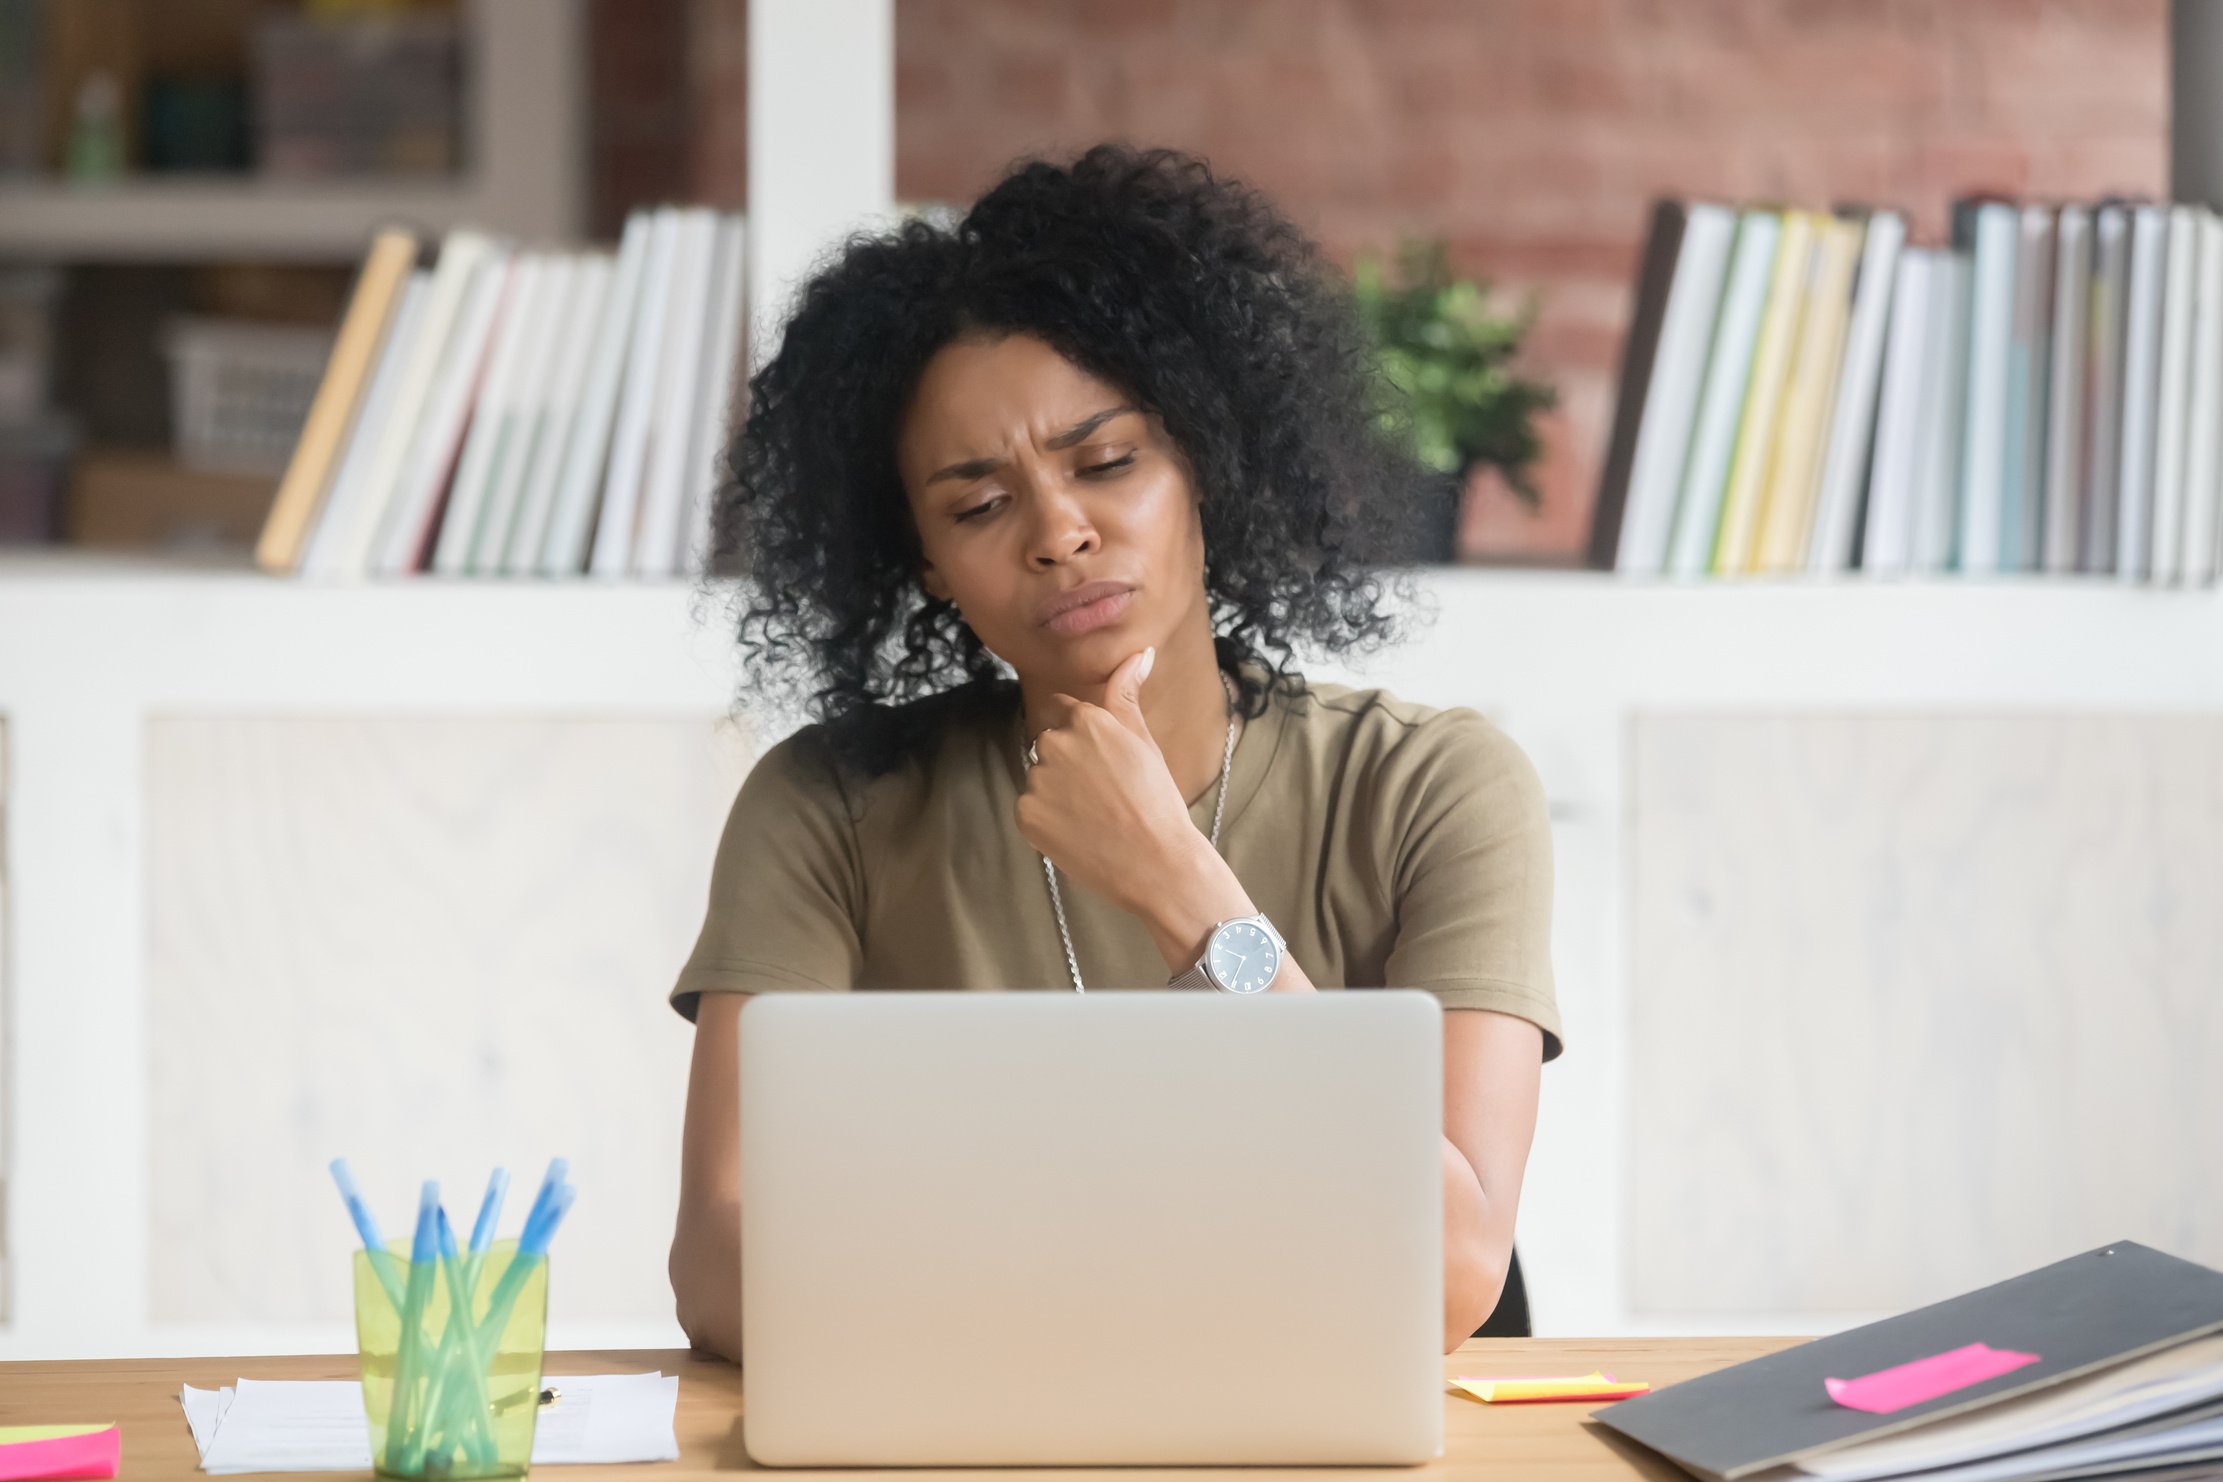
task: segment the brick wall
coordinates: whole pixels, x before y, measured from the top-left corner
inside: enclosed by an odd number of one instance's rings
[[[1447,236],[1462,267],[1541,300],[1528,360],[1561,388],[1562,408],[1549,424],[1544,513],[1532,518],[1497,491],[1479,491],[1466,534],[1474,553],[1570,552],[1584,536],[1647,201],[1662,192],[1814,202],[1858,198],[1911,208],[1919,232],[1940,233],[1948,198],[1976,188],[2066,196],[2166,189],[2167,0],[897,0],[898,192],[907,198],[969,199],[1014,156],[1112,137],[1191,148],[1266,190],[1341,261],[1411,231]],[[691,164],[701,194],[739,200],[743,0],[690,0]],[[599,0],[632,16],[677,0]]]
[[[590,0],[588,13],[589,233],[599,240],[614,240],[631,208],[678,198],[740,208],[746,194],[746,12],[744,0]]]

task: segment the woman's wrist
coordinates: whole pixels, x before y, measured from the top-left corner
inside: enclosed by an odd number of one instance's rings
[[[1188,970],[1201,956],[1212,929],[1223,920],[1253,914],[1257,909],[1226,860],[1198,833],[1193,845],[1183,844],[1152,873],[1147,895],[1128,907],[1148,928],[1172,977]]]
[[[1128,908],[1146,924],[1167,965],[1169,980],[1191,969],[1202,956],[1213,928],[1223,921],[1259,913],[1231,866],[1200,834],[1193,849],[1184,849],[1155,879],[1150,897]],[[1311,992],[1315,986],[1286,946],[1270,992]]]

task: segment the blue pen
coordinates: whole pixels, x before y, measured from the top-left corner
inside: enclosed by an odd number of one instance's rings
[[[525,1232],[531,1232],[544,1218],[547,1210],[561,1188],[565,1187],[564,1177],[568,1167],[567,1159],[557,1158],[552,1160],[547,1173],[528,1211],[525,1221]]]
[[[423,1439],[419,1432],[423,1412],[416,1393],[425,1371],[421,1328],[425,1305],[429,1299],[437,1253],[436,1231],[439,1202],[437,1181],[427,1180],[422,1187],[397,1353],[394,1406],[389,1421],[387,1445],[389,1468],[410,1475],[422,1469]],[[400,1449],[396,1455],[394,1438],[398,1426]]]
[[[560,1188],[564,1186],[568,1175],[568,1159],[557,1157],[551,1160],[542,1184],[537,1192],[527,1217],[528,1226],[541,1214]]]
[[[492,1466],[496,1450],[489,1429],[486,1361],[478,1342],[467,1280],[452,1229],[443,1207],[436,1214],[438,1254],[450,1294],[448,1325],[443,1337],[429,1411],[432,1426],[441,1431],[443,1457],[459,1444],[480,1466]]]
[[[333,1159],[329,1168],[367,1251],[374,1273],[398,1310],[403,1300],[399,1274],[379,1229],[355,1181],[345,1157]]]
[[[496,1286],[478,1330],[482,1346],[498,1341],[507,1324],[515,1300],[533,1266],[541,1261],[554,1234],[575,1198],[576,1190],[566,1185],[528,1221],[515,1257]]]
[[[507,1168],[497,1167],[490,1177],[474,1226],[469,1244],[469,1252],[474,1255],[482,1254],[490,1244],[509,1182]]]
[[[567,1184],[559,1189],[542,1216],[537,1227],[528,1229],[520,1239],[520,1254],[532,1257],[543,1257],[555,1231],[575,1200],[576,1189]]]
[[[475,1294],[485,1251],[490,1247],[509,1181],[507,1168],[497,1167],[491,1175],[473,1228],[463,1269],[465,1280],[463,1291],[468,1294]]]

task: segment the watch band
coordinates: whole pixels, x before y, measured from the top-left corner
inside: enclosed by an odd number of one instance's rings
[[[1212,983],[1207,972],[1205,958],[1200,958],[1198,962],[1169,981],[1169,988],[1186,990],[1191,989],[1216,989],[1216,985]]]

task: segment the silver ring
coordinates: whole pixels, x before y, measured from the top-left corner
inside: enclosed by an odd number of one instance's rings
[[[1023,758],[1026,764],[1030,769],[1034,766],[1039,764],[1039,757],[1034,740],[1029,739],[1026,743],[1023,753]]]

